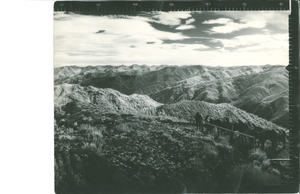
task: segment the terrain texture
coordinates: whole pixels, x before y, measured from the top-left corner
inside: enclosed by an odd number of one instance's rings
[[[147,95],[157,102],[167,104],[178,102],[184,100],[192,100],[216,103],[229,103],[236,107],[264,118],[284,127],[287,127],[288,109],[288,75],[284,66],[269,66],[271,65],[259,66],[225,67],[188,66],[144,66],[133,65],[131,66],[115,66],[77,67],[73,66],[67,67],[63,67],[55,69],[55,85],[59,85],[64,83],[73,84],[77,84],[81,86],[93,86],[97,88],[110,88],[127,95],[138,94]]]
[[[269,136],[263,149],[250,139],[240,133],[251,135],[280,134],[287,134],[288,110],[288,88],[287,73],[283,66],[217,67],[194,66],[134,66],[63,67],[55,69],[54,103],[55,155],[55,193],[195,193],[212,192],[231,193],[244,192],[251,193],[266,190],[270,192],[281,192],[279,186],[286,185],[288,178],[288,162],[271,162],[272,158],[288,158],[288,149],[282,145],[284,140]],[[205,121],[203,129],[197,129],[194,117],[198,111],[205,117],[209,117],[210,121]],[[219,129],[208,125],[216,121],[220,126],[234,130],[234,133],[220,133]],[[272,141],[278,143],[274,148]]]

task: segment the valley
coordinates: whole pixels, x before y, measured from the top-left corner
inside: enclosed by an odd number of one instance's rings
[[[288,115],[287,73],[283,66],[214,67],[196,66],[159,66],[133,65],[129,66],[62,67],[55,69],[54,103],[55,159],[55,184],[57,193],[161,193],[238,192],[258,192],[264,189],[274,193],[288,182],[288,162],[273,163],[272,158],[288,158],[288,148],[284,146],[288,133],[287,127]],[[195,116],[197,112],[201,113],[203,119],[203,128],[197,129]],[[225,132],[211,125],[227,128],[229,132]],[[242,135],[255,136],[255,141]]]

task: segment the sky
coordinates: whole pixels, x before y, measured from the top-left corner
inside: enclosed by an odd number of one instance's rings
[[[74,13],[54,12],[54,67],[68,66],[127,65],[137,64],[142,65],[195,65],[218,66],[267,65],[288,65],[288,16],[289,12],[285,11],[208,11],[204,12],[180,11],[176,12],[135,12],[129,15],[122,14],[124,13],[99,15]]]

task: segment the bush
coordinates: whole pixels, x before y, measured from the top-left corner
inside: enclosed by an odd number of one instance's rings
[[[95,127],[97,126],[92,126],[84,124],[83,124],[79,126],[78,131],[80,132],[84,132],[85,134],[85,142],[82,143],[84,144],[82,148],[84,149],[88,149],[95,150],[99,155],[102,151],[102,147],[104,143],[102,132],[103,128],[100,127],[102,126]]]
[[[204,144],[203,151],[203,159],[205,159],[209,161],[210,162],[214,162],[218,155],[218,151],[215,146],[213,146],[210,144]]]
[[[262,170],[265,171],[270,171],[272,169],[270,160],[264,160],[262,163]]]
[[[251,150],[250,153],[249,157],[252,161],[256,160],[260,162],[261,164],[265,159],[266,161],[267,157],[266,153],[259,149],[254,149],[256,150]]]

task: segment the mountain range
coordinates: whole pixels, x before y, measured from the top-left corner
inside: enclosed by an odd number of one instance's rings
[[[283,66],[219,67],[191,66],[134,66],[63,67],[55,69],[54,102],[55,182],[56,193],[148,193],[166,193],[233,192],[244,191],[250,184],[253,192],[265,185],[279,185],[288,181],[287,165],[272,166],[269,158],[288,158],[288,151],[285,147],[288,117],[288,94],[287,73]],[[200,112],[205,121],[203,128],[198,129],[195,124],[197,112]],[[267,139],[275,143],[276,148],[269,142],[260,146],[256,144]],[[224,128],[234,130],[234,133],[226,133]],[[247,134],[255,138],[245,138]]]
[[[138,65],[126,66],[123,65],[119,66],[91,66],[85,67],[67,66],[54,69],[55,97],[55,105],[60,106],[73,99],[81,100],[100,103],[104,105],[110,104],[110,110],[126,110],[137,111],[142,107],[156,107],[162,104],[171,104],[185,100],[202,101],[218,104],[221,103],[227,103],[253,114],[287,128],[288,122],[288,74],[284,66],[272,66],[268,65],[262,66],[217,67],[198,66],[168,66],[164,65],[156,66]],[[133,101],[137,104],[139,108],[135,108],[127,103]],[[97,93],[99,94],[97,98],[93,97]],[[125,101],[126,106],[121,106]],[[109,98],[116,100],[111,100],[107,103]]]
[[[209,116],[211,119],[216,120],[230,124],[243,124],[243,127],[253,126],[255,130],[267,130],[284,131],[285,129],[271,122],[226,103],[222,103],[218,104],[201,101],[191,101],[185,100],[172,104],[162,104],[155,101],[145,95],[131,94],[133,95],[126,95],[109,88],[104,89],[91,86],[84,87],[77,84],[62,84],[54,87],[55,95],[55,107],[60,107],[60,109],[65,111],[65,114],[73,116],[68,117],[69,125],[70,126],[75,123],[83,123],[88,120],[97,120],[107,114],[120,115],[142,115],[147,116],[153,120],[157,120],[159,121],[189,123],[196,113],[200,112],[203,117]]]

